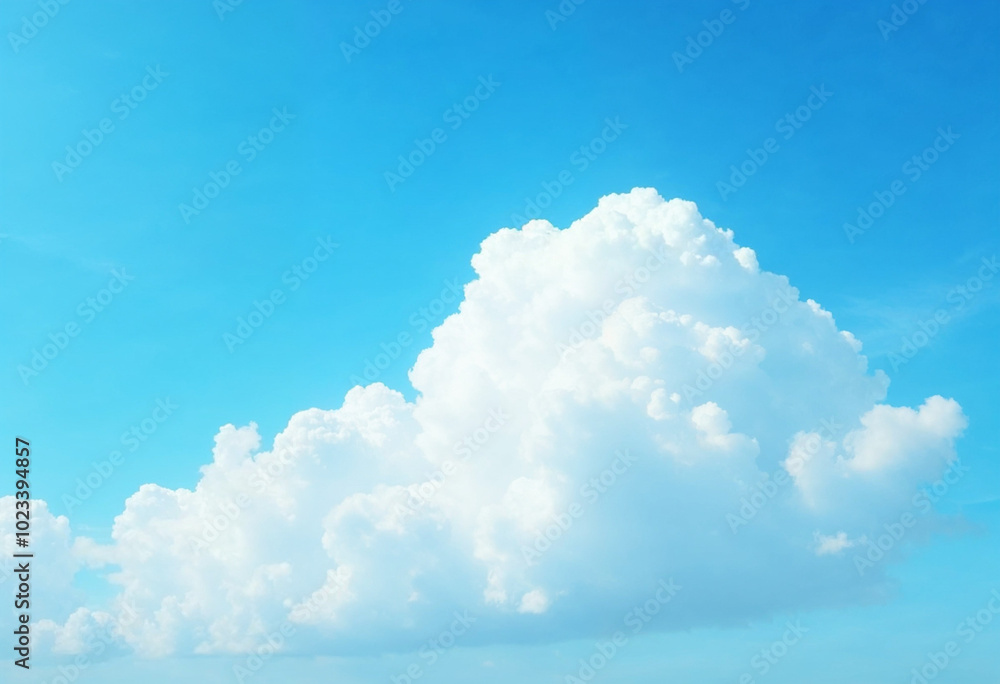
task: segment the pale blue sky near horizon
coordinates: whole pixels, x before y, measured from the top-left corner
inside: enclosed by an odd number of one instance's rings
[[[526,204],[567,170],[573,179],[540,213],[561,228],[583,215],[604,195],[643,186],[696,202],[702,214],[755,250],[762,268],[781,274],[862,341],[870,363],[890,376],[889,404],[915,406],[934,393],[958,399],[970,421],[957,453],[972,471],[937,506],[965,520],[965,532],[934,535],[891,572],[899,587],[890,603],[784,616],[751,625],[724,625],[682,633],[643,633],[599,682],[737,682],[745,671],[766,682],[902,682],[1000,587],[998,282],[958,295],[1000,251],[1000,119],[1000,5],[987,1],[926,2],[896,30],[883,34],[894,3],[694,2],[681,5],[587,0],[552,28],[559,1],[494,5],[398,0],[401,11],[348,61],[342,48],[385,2],[243,2],[221,16],[211,1],[64,3],[30,39],[10,41],[40,2],[9,0],[0,7],[0,157],[0,311],[6,331],[0,357],[6,378],[0,404],[3,433],[30,437],[35,445],[34,494],[71,520],[74,531],[104,541],[126,498],[145,483],[192,488],[221,425],[257,423],[267,446],[295,412],[311,407],[335,408],[383,347],[404,332],[413,338],[375,379],[414,398],[406,373],[458,300],[442,295],[473,279],[470,259],[486,236],[526,215]],[[434,671],[436,681],[558,682],[591,642],[455,648]],[[285,657],[250,681],[388,681],[413,654],[389,654],[375,658]],[[120,658],[93,667],[105,682],[165,682],[229,671],[232,659],[175,658],[162,663]],[[978,684],[998,675],[999,620],[935,681]],[[809,636],[763,678],[750,665],[753,655],[782,634],[789,618],[810,626]],[[266,323],[230,350],[224,338],[276,288],[286,295]],[[849,239],[843,226],[897,180],[905,190],[864,233]],[[124,464],[71,512],[65,502],[93,468],[115,450],[124,453]],[[950,318],[911,361],[894,365],[893,354],[940,309]],[[386,174],[438,127],[445,136],[403,182],[387,182]],[[681,69],[674,55],[725,10],[734,20]],[[178,209],[235,160],[239,170],[196,216]],[[777,149],[732,193],[719,186],[771,137]],[[36,375],[20,372],[69,323],[80,331]],[[110,120],[97,145],[70,172],[53,167],[100,126]],[[576,151],[602,133],[608,119],[622,123],[616,138],[584,165]],[[918,173],[906,163],[942,138],[935,161]],[[325,238],[337,244],[311,274],[300,271]],[[127,273],[103,311],[88,303],[116,278]],[[125,433],[144,422],[155,428],[132,450]],[[809,118],[790,130],[777,122],[804,107]],[[83,572],[80,586],[101,596],[103,580]],[[164,420],[150,422],[159,400],[177,405]],[[455,105],[475,94],[477,110],[456,118]],[[137,88],[143,97],[130,105],[120,98]]]

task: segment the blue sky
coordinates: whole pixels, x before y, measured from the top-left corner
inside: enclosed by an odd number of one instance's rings
[[[766,682],[902,682],[998,589],[998,439],[997,283],[955,297],[1000,250],[997,183],[1000,8],[991,2],[928,2],[885,37],[878,22],[891,20],[893,4],[701,2],[679,5],[589,0],[552,26],[559,3],[508,2],[499,6],[399,0],[388,24],[348,61],[342,46],[387,3],[243,2],[221,16],[210,0],[146,3],[66,3],[29,39],[2,48],[0,270],[6,380],[0,421],[6,434],[27,436],[34,444],[33,491],[80,533],[105,543],[126,499],[144,483],[192,488],[221,425],[258,423],[265,449],[295,411],[336,407],[386,343],[407,339],[376,379],[414,399],[407,372],[432,340],[430,330],[459,308],[451,291],[475,277],[469,260],[489,233],[516,224],[531,199],[560,186],[542,216],[561,228],[591,210],[602,195],[644,187],[696,202],[701,213],[754,249],[762,268],[783,275],[862,341],[870,363],[890,376],[888,403],[915,407],[934,393],[958,400],[970,424],[956,449],[971,472],[937,505],[941,513],[962,516],[966,529],[936,534],[888,572],[897,585],[887,602],[791,613],[744,624],[642,634],[599,677],[604,681],[738,682],[745,671]],[[479,681],[555,682],[593,647],[586,641],[484,644],[447,652],[434,672],[439,681],[462,681],[473,667]],[[386,681],[415,656],[401,653],[365,658],[292,657],[255,675],[254,681]],[[231,677],[229,658],[175,658],[152,663],[127,657],[93,667],[101,681],[169,681],[203,671]],[[995,676],[1000,626],[994,625],[966,646],[938,681],[965,684]],[[750,661],[796,618],[812,631],[761,678]],[[852,243],[843,227],[896,181],[905,191]],[[912,360],[894,369],[891,355],[940,309],[949,319]],[[278,288],[284,296],[264,323],[231,351],[223,338]],[[115,450],[125,461],[71,511],[63,497]],[[234,160],[240,171],[199,214],[187,218],[180,208]],[[18,372],[68,323],[80,330],[35,376]],[[674,56],[725,12],[730,22],[682,70]],[[443,132],[431,153],[400,183],[385,177],[438,128]],[[17,33],[41,4],[11,0],[0,10],[0,29]],[[719,188],[770,139],[773,152],[734,193]],[[68,173],[54,169],[88,134],[101,142]],[[98,572],[82,571],[76,582],[91,603],[108,592]],[[101,312],[85,313],[117,273],[131,276]],[[953,132],[918,174],[905,164],[940,140],[940,131]],[[620,122],[602,151],[578,152],[608,129],[608,120]],[[133,451],[122,433],[154,426]],[[151,422],[159,400],[177,405],[164,420]],[[130,105],[119,98],[138,89],[143,99]],[[802,110],[796,128],[778,123]],[[476,111],[455,110],[472,96]],[[317,254],[323,238],[338,246]]]

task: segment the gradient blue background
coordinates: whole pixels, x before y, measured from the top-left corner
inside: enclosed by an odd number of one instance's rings
[[[544,14],[558,2],[508,2],[492,7],[438,0],[401,1],[402,12],[348,63],[338,46],[386,3],[247,0],[220,19],[209,0],[67,4],[19,51],[0,44],[0,318],[3,322],[0,433],[29,437],[35,446],[34,493],[65,514],[63,498],[165,397],[180,406],[71,516],[75,532],[106,540],[126,497],[147,481],[170,487],[193,487],[220,424],[257,422],[267,442],[298,409],[335,406],[383,344],[408,331],[416,339],[377,378],[413,398],[405,373],[431,336],[407,322],[453,279],[471,280],[469,259],[485,236],[503,226],[565,168],[576,178],[543,214],[561,227],[588,211],[602,195],[644,185],[697,202],[703,214],[756,250],[762,267],[785,275],[863,342],[872,366],[890,373],[889,402],[914,406],[933,393],[957,398],[971,422],[958,453],[973,470],[938,506],[970,523],[964,536],[937,536],[893,572],[900,585],[893,603],[798,616],[812,631],[760,682],[902,682],[1000,587],[998,284],[991,281],[912,361],[894,371],[888,357],[977,270],[981,259],[998,254],[998,125],[1000,4],[930,1],[886,40],[876,24],[892,14],[892,2],[729,3],[724,1],[676,3],[588,0],[553,31]],[[782,621],[682,634],[644,634],[598,676],[604,682],[737,682],[755,653],[781,635]],[[453,649],[425,681],[560,682],[591,643]],[[387,681],[414,657],[404,653],[376,659],[281,658],[250,681]],[[948,125],[962,137],[866,233],[851,244],[841,228]],[[222,337],[328,234],[341,247],[247,342],[230,354]],[[115,661],[89,669],[87,682],[229,681],[230,659],[183,659],[163,663]],[[491,74],[501,87],[393,193],[382,175],[441,123],[444,112]],[[820,84],[834,95],[738,192],[723,200],[716,185]],[[16,370],[106,284],[114,267],[136,279],[26,386]],[[997,678],[1000,622],[982,635],[935,681],[976,684]],[[201,214],[185,225],[177,208],[234,157],[245,169]],[[51,165],[104,117],[114,117],[115,129],[75,171],[58,181]],[[737,19],[680,74],[671,56],[727,7]],[[255,161],[243,164],[237,145],[269,122],[274,106],[297,117]],[[569,157],[616,115],[629,128],[584,172]],[[111,111],[112,102],[158,64],[169,76],[122,122]],[[8,0],[0,8],[0,31],[16,31],[38,3]],[[80,585],[98,597],[104,583],[83,573]]]

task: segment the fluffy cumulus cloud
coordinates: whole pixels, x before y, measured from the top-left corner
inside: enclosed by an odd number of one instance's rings
[[[116,645],[147,655],[246,652],[283,625],[295,629],[289,651],[343,653],[413,647],[450,626],[457,611],[474,619],[464,643],[585,636],[655,594],[664,579],[681,587],[655,624],[664,630],[737,623],[782,611],[884,599],[888,590],[885,567],[914,540],[896,541],[881,561],[859,571],[854,553],[912,506],[913,496],[951,468],[965,419],[956,401],[932,396],[917,408],[887,406],[885,374],[869,372],[859,342],[783,276],[761,270],[755,253],[699,214],[695,204],[639,189],[601,199],[597,208],[564,230],[540,220],[489,235],[471,261],[478,277],[466,285],[459,311],[442,322],[410,372],[416,402],[381,384],[352,388],[340,408],[298,412],[268,447],[254,425],[221,428],[212,457],[193,490],[146,485],[128,499],[107,546],[71,538],[65,518],[50,519],[35,533],[66,557],[61,584],[81,565],[103,568],[116,596],[99,609],[54,605],[44,631],[56,650],[72,652],[90,631],[111,625]],[[0,535],[12,534],[6,499]]]

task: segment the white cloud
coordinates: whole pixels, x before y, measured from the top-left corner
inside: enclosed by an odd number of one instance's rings
[[[522,598],[517,612],[539,614],[543,613],[548,609],[550,602],[543,590],[536,589],[526,593]]]
[[[146,485],[128,499],[107,547],[81,541],[72,548],[63,518],[38,534],[52,537],[70,575],[80,562],[107,563],[118,596],[104,614],[53,609],[59,648],[72,650],[76,634],[130,605],[139,619],[117,622],[119,639],[143,655],[245,651],[286,620],[297,625],[296,650],[348,653],[415,646],[464,609],[477,619],[462,643],[519,638],[527,628],[554,639],[583,635],[672,576],[684,589],[656,622],[661,629],[728,623],[872,595],[885,581],[878,568],[860,578],[841,549],[903,506],[919,485],[938,476],[954,458],[953,442],[966,424],[957,402],[932,396],[918,410],[883,405],[888,382],[883,373],[870,374],[858,342],[815,302],[802,300],[786,278],[760,269],[755,253],[700,216],[694,204],[639,189],[603,198],[596,209],[563,231],[541,220],[490,235],[472,261],[478,277],[467,285],[459,312],[445,320],[409,374],[418,397],[414,404],[381,384],[352,388],[339,409],[298,412],[265,452],[256,426],[221,428],[212,457],[194,491]],[[726,519],[745,503],[755,514],[734,532]],[[785,463],[793,476],[785,486],[760,484]],[[549,542],[537,562],[527,564],[523,551],[543,538]],[[616,453],[634,456],[635,465],[615,470]],[[837,530],[835,537],[818,539],[815,530]]]
[[[54,516],[44,500],[31,499],[29,546],[25,548],[17,547],[16,496],[0,496],[0,542],[2,542],[3,556],[0,560],[0,586],[6,595],[12,595],[20,583],[17,567],[21,560],[14,559],[12,554],[26,552],[46,561],[40,562],[29,560],[29,583],[32,595],[32,608],[42,614],[68,615],[71,609],[77,606],[82,595],[73,589],[73,579],[76,572],[86,565],[86,549],[93,545],[87,539],[76,539],[75,550],[68,519],[64,516]]]
[[[840,532],[834,535],[824,535],[817,533],[815,537],[817,542],[816,553],[819,555],[836,554],[855,545],[855,541],[849,540],[845,532]]]

